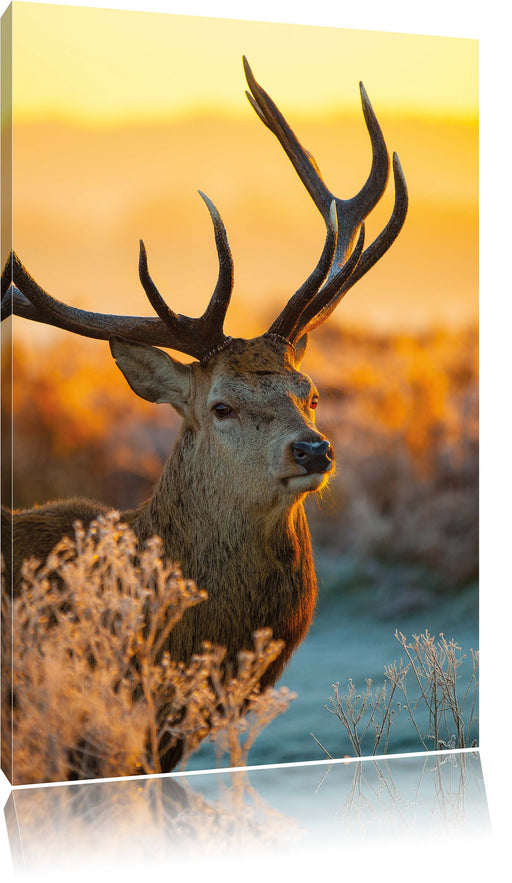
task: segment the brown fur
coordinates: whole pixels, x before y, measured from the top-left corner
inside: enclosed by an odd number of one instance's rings
[[[296,646],[303,640],[313,617],[317,590],[309,532],[302,503],[307,493],[326,483],[327,474],[307,475],[295,462],[290,451],[292,440],[323,440],[314,426],[314,411],[309,407],[313,388],[311,381],[296,369],[293,348],[271,335],[249,341],[236,340],[204,365],[178,366],[181,389],[176,393],[176,363],[161,361],[162,352],[143,348],[158,355],[158,371],[169,368],[172,392],[160,385],[160,400],[168,400],[184,416],[180,435],[148,502],[138,509],[123,513],[121,518],[130,525],[141,543],[155,534],[162,538],[166,555],[180,564],[184,574],[208,592],[208,601],[188,610],[171,634],[169,648],[172,658],[187,662],[205,640],[227,648],[226,663],[232,667],[240,650],[253,648],[253,631],[268,626],[286,648],[265,674],[262,687],[275,682]],[[12,513],[3,512],[3,544],[8,580],[13,576],[16,592],[22,559],[33,556],[43,560],[62,535],[73,535],[73,522],[79,518],[85,526],[108,506],[77,498]],[[237,411],[237,419],[218,421],[211,406],[216,400],[226,401]],[[124,343],[115,355],[123,371],[130,373],[122,360],[134,345]],[[129,374],[134,390],[148,378],[139,379],[141,351],[136,347],[137,378]]]

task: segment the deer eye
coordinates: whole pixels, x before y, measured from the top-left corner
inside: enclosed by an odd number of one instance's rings
[[[229,406],[223,403],[217,403],[213,408],[213,410],[217,419],[222,420],[229,418],[235,414],[234,410]]]
[[[310,404],[310,408],[313,410],[317,408],[319,401],[319,397],[318,395],[314,395],[311,400]]]

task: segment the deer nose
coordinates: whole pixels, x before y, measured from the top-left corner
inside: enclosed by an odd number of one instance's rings
[[[292,449],[293,457],[296,463],[305,469],[307,474],[327,472],[331,469],[334,457],[332,446],[328,440],[325,439],[320,441],[297,441],[292,444]]]

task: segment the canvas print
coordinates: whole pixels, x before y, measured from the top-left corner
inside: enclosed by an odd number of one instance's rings
[[[2,768],[13,785],[467,748],[478,744],[478,162],[477,41],[13,2],[3,17],[2,157]]]

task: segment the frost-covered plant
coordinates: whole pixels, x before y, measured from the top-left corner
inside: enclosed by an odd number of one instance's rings
[[[23,565],[23,591],[12,600],[3,588],[3,765],[15,784],[72,779],[159,773],[162,743],[183,742],[183,763],[210,733],[229,753],[230,765],[242,765],[258,730],[287,707],[292,696],[288,691],[259,690],[259,679],[282,650],[283,642],[273,641],[268,629],[255,634],[255,651],[240,654],[237,675],[227,680],[222,667],[224,650],[205,644],[201,653],[193,656],[188,665],[172,660],[167,649],[168,635],[187,609],[206,600],[206,595],[173,564],[163,560],[161,541],[155,537],[138,551],[136,537],[115,512],[98,518],[87,531],[77,522],[73,539],[63,537],[43,564],[31,559]]]
[[[471,649],[471,672],[464,691],[458,689],[459,668],[467,657],[461,654],[461,647],[452,639],[448,641],[441,632],[437,640],[426,631],[420,635],[414,635],[411,643],[399,630],[394,633],[403,649],[408,661],[394,662],[384,668],[385,682],[381,687],[374,687],[371,679],[366,679],[366,687],[360,691],[349,678],[347,692],[341,695],[338,683],[332,685],[334,695],[329,698],[330,705],[323,706],[338,718],[347,732],[354,754],[361,757],[363,753],[375,755],[387,753],[391,727],[397,713],[407,713],[423,750],[437,750],[468,747],[472,739],[477,718],[479,652]],[[427,728],[420,726],[420,715],[428,714]],[[325,753],[331,756],[321,743],[312,735]],[[408,685],[408,677],[415,683],[411,689]],[[373,744],[368,741],[373,734]],[[366,751],[362,746],[365,739]]]

